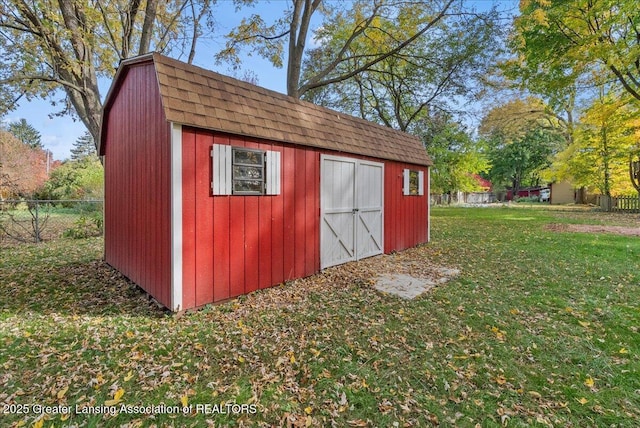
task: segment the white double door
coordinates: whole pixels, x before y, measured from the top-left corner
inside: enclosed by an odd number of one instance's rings
[[[321,228],[320,232],[321,268],[324,268],[383,253],[383,199],[384,165],[376,162],[321,154]]]

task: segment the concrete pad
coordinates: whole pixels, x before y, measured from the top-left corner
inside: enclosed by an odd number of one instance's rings
[[[395,295],[407,299],[412,299],[435,286],[435,282],[429,279],[422,279],[403,274],[385,274],[379,276],[375,285],[373,286],[379,291]]]
[[[418,278],[404,274],[381,274],[378,278],[373,288],[384,293],[388,293],[406,299],[413,299],[437,285],[447,282],[452,278],[456,276],[460,273],[458,269],[440,268],[436,279]]]

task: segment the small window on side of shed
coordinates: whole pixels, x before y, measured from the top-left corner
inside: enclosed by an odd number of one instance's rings
[[[404,169],[403,174],[403,195],[411,195],[420,196],[424,195],[424,171],[416,170]]]
[[[280,194],[280,152],[266,151],[214,144],[211,152],[213,173],[212,182],[212,195],[275,195]]]
[[[264,151],[234,147],[232,149],[232,194],[245,195],[262,195],[265,191],[264,183],[265,174]]]

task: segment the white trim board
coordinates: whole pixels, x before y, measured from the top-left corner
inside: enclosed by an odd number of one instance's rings
[[[183,306],[183,290],[182,283],[183,273],[182,269],[183,265],[182,254],[183,249],[182,222],[182,125],[171,123],[171,222],[171,310],[177,312],[181,310]]]

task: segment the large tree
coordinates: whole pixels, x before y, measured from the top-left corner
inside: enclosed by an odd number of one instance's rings
[[[75,141],[71,150],[71,159],[75,161],[93,160],[97,160],[96,156],[94,139],[88,131],[82,135]]]
[[[461,109],[459,105],[471,100],[481,90],[480,79],[485,73],[498,50],[499,28],[497,24],[498,14],[493,10],[481,13],[463,9],[461,4],[456,3],[449,7],[448,12],[430,31],[426,32],[402,50],[355,74],[351,78],[309,91],[305,96],[315,102],[405,131],[412,131],[412,127],[424,117],[431,116],[439,111],[452,112]],[[400,34],[414,34],[421,24],[414,8],[407,5],[394,19],[379,17],[372,24],[377,29],[368,31],[367,37],[351,42],[348,51],[348,59],[335,66],[334,74],[348,75],[362,69],[372,55],[393,49]],[[312,79],[317,70],[331,66],[335,51],[346,45],[353,27],[357,25],[357,16],[347,15],[341,20],[325,26],[317,34],[319,46],[311,50],[304,64],[303,80]]]
[[[479,133],[486,142],[491,165],[489,176],[495,188],[502,186],[512,188],[515,195],[520,187],[541,184],[542,172],[551,165],[554,156],[569,144],[573,131],[572,124],[563,117],[555,114],[541,99],[531,97],[524,99],[515,99],[493,108],[485,115],[479,128]]]
[[[573,115],[557,113],[552,107],[539,98],[530,96],[523,98],[515,98],[493,107],[486,113],[481,122],[479,129],[480,135],[490,139],[498,136],[508,142],[520,139],[527,133],[533,129],[541,129],[554,132],[562,136],[568,146],[572,140],[574,124]]]
[[[165,51],[178,50],[188,44],[191,50],[200,33],[202,14],[209,9],[209,1],[179,0],[165,2],[157,0],[118,0],[110,1],[44,0],[36,2],[28,0],[0,0],[0,115],[15,108],[21,97],[60,97],[60,89],[64,95],[58,114],[74,113],[82,121],[96,141],[98,141],[101,106],[101,95],[98,83],[99,76],[112,77],[120,60],[151,51]]]
[[[450,194],[457,191],[468,192],[479,190],[479,185],[474,175],[488,171],[489,167],[488,159],[475,141],[471,137],[466,129],[461,125],[453,120],[449,114],[439,113],[420,120],[420,126],[416,127],[417,134],[422,140],[434,163],[431,169],[431,193]]]
[[[34,148],[22,142],[12,134],[8,132],[0,130],[0,198],[29,197],[44,184],[48,177],[47,152],[39,148]]]
[[[7,127],[8,131],[12,133],[16,138],[25,144],[32,148],[39,149],[43,148],[41,140],[41,136],[40,132],[36,130],[33,126],[26,121],[27,120],[23,118],[18,121],[9,123]]]
[[[504,66],[508,76],[520,78],[531,91],[552,96],[562,95],[575,90],[576,85],[598,83],[613,79],[635,99],[640,100],[640,17],[636,0],[621,0],[613,2],[606,0],[579,0],[557,1],[523,0],[520,4],[520,15],[515,19],[511,45],[517,57]]]
[[[239,65],[241,48],[248,47],[269,60],[276,66],[284,65],[286,51],[287,75],[287,93],[299,99],[307,92],[316,88],[343,81],[371,68],[385,59],[401,53],[428,32],[436,32],[438,23],[448,12],[455,0],[415,1],[375,0],[355,0],[351,2],[324,2],[320,0],[290,0],[283,17],[269,24],[259,15],[254,14],[229,33],[226,48],[216,57]],[[321,66],[303,75],[303,62],[314,19],[320,23],[315,29],[314,37],[319,41],[336,28],[343,28],[345,32],[341,43],[327,52],[330,56]],[[382,36],[389,41],[375,50],[364,53],[353,49],[360,42]],[[357,58],[360,66],[346,70],[340,66]],[[403,22],[399,28],[386,28],[381,26],[380,22],[394,22]],[[243,4],[254,4],[258,0],[244,0]]]
[[[557,133],[539,128],[530,130],[522,136],[513,141],[508,142],[496,136],[489,154],[491,165],[489,176],[495,186],[503,185],[512,189],[514,195],[517,195],[520,188],[527,186],[541,186],[541,173],[551,165],[553,155],[558,152],[562,139]]]
[[[580,123],[577,127],[574,140],[565,150],[559,153],[553,165],[552,172],[558,179],[570,179],[574,185],[597,189],[601,194],[609,196],[633,193],[632,183],[629,179],[628,164],[629,157],[637,147],[638,135],[640,128],[640,109],[630,99],[616,92],[607,92],[603,89],[599,95],[580,117]]]

